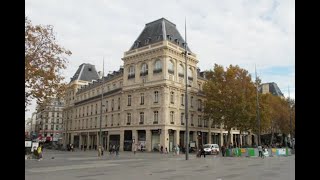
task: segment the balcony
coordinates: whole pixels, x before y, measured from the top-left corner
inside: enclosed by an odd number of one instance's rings
[[[140,125],[145,123],[143,122],[139,122]]]
[[[154,121],[153,124],[158,124],[158,121]]]
[[[129,79],[135,78],[135,74],[129,74],[128,76],[128,80]]]
[[[127,121],[126,125],[130,125],[132,123],[128,122]]]
[[[144,71],[146,72],[142,72],[141,71],[140,76],[144,76],[148,75],[148,71]]]
[[[181,123],[181,125],[185,125],[185,123]]]
[[[162,72],[162,69],[157,69],[153,70],[153,72],[154,74]]]
[[[199,110],[201,113],[202,109],[203,108],[198,108],[198,112]]]
[[[198,127],[202,127],[202,125],[198,125]]]
[[[193,77],[188,77],[188,80],[193,81]]]
[[[178,73],[178,76],[182,78],[184,77],[184,74],[180,73]]]
[[[168,73],[170,74],[174,74],[174,70],[170,70],[169,68]]]
[[[170,124],[174,124],[174,122],[170,122]]]
[[[194,126],[194,124],[191,124],[191,126]]]

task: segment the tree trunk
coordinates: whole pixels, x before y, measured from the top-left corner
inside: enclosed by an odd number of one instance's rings
[[[270,146],[272,146],[274,137],[274,131],[273,122],[272,120],[271,127],[271,135]]]
[[[229,146],[231,142],[231,136],[230,129],[228,129],[227,143],[227,146]]]

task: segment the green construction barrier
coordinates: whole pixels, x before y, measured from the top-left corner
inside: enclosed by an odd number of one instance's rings
[[[238,157],[242,156],[242,153],[240,148],[237,148],[237,155]]]
[[[250,156],[255,156],[254,149],[252,148],[248,148],[249,157]]]
[[[286,150],[286,156],[288,156],[289,152],[287,151],[289,151],[287,147]]]
[[[226,157],[230,157],[231,156],[230,149],[226,149]]]

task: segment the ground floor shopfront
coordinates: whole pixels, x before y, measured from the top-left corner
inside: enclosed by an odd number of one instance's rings
[[[134,144],[138,150],[142,149],[146,151],[159,151],[160,147],[167,148],[169,152],[172,151],[175,146],[179,145],[179,147],[185,147],[186,138],[185,129],[178,127],[162,127],[145,127],[144,129],[140,128],[123,128],[103,129],[101,135],[101,145],[107,150],[114,145],[115,146],[119,146],[120,151],[132,151]],[[204,144],[219,144],[219,146],[227,143],[227,132],[220,129],[216,129],[212,130],[196,128],[191,127],[189,131],[189,138],[190,146],[197,148]],[[100,143],[100,139],[99,129],[95,130],[78,132],[68,132],[65,134],[66,144],[74,144],[74,147],[83,150],[87,150],[96,149]],[[231,143],[237,145],[250,145],[255,144],[257,136],[245,134],[239,134],[239,131],[231,131]]]

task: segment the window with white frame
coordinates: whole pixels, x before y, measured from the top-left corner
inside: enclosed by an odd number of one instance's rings
[[[141,67],[141,71],[140,75],[143,76],[147,75],[148,73],[148,65],[145,63],[143,63]]]
[[[174,93],[175,92],[171,91],[170,96],[170,100],[171,104],[174,104]]]
[[[131,106],[131,95],[128,95],[128,106]]]
[[[158,111],[154,111],[154,122],[152,123],[157,124],[158,122]]]
[[[144,122],[144,112],[140,112],[140,117],[139,124],[143,124]]]
[[[130,66],[128,70],[128,79],[134,78],[135,76],[135,71],[134,66]]]
[[[183,78],[184,76],[184,67],[181,63],[179,66],[178,72],[178,76]]]
[[[113,126],[114,122],[114,115],[112,113],[111,118],[111,126]]]
[[[184,106],[184,94],[181,94],[181,106]]]
[[[198,115],[198,127],[202,127],[202,119],[201,115]]]
[[[112,99],[111,104],[111,111],[115,110],[114,109],[114,99]]]
[[[170,124],[174,124],[174,111],[170,111]]]
[[[131,113],[127,113],[127,125],[130,125],[131,123]]]
[[[144,93],[142,93],[140,94],[140,98],[141,100],[140,105],[144,105]]]
[[[170,74],[174,74],[174,64],[172,60],[170,60],[168,66],[168,71]]]
[[[160,59],[157,59],[154,64],[154,71],[155,73],[160,72],[161,72],[162,68],[162,65]]]
[[[181,125],[184,125],[184,113],[181,113]]]
[[[158,103],[159,96],[159,92],[157,91],[155,91],[154,94],[154,103]]]

